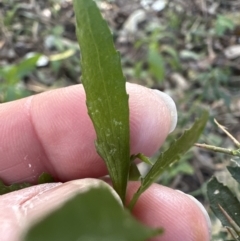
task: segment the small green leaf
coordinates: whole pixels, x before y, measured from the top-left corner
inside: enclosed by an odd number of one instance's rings
[[[140,172],[136,164],[137,163],[132,162],[130,166],[129,175],[129,180],[131,181],[135,181],[140,180],[141,176]]]
[[[8,186],[4,184],[2,180],[0,180],[0,195],[1,195],[14,191],[22,189],[28,187],[32,186],[34,184],[26,183],[15,183]],[[54,181],[53,177],[49,174],[44,172],[39,176],[38,180],[38,184],[49,183]]]
[[[227,168],[230,173],[235,180],[239,183],[240,183],[240,167],[238,166],[234,167],[228,166]]]
[[[87,105],[89,115],[92,120],[97,135],[96,148],[98,153],[104,160],[106,164],[115,189],[124,203],[130,163],[129,130],[129,116],[128,97],[125,86],[126,82],[122,72],[119,53],[115,50],[111,33],[106,22],[102,17],[94,1],[90,0],[75,0],[74,4],[77,26],[77,35],[81,51],[82,82],[86,93]]]
[[[0,195],[1,195],[14,191],[18,190],[31,186],[31,184],[29,183],[13,184],[8,186],[4,184],[2,180],[0,180]]]
[[[129,208],[132,209],[136,202],[139,196],[158,178],[160,174],[161,174],[177,160],[179,160],[183,154],[185,154],[194,144],[197,141],[201,134],[207,122],[208,118],[208,114],[205,110],[200,119],[198,119],[190,129],[185,131],[181,137],[172,144],[168,150],[163,153],[161,153],[159,157],[155,163],[145,177],[141,180],[141,185],[138,190],[134,195],[129,205]]]
[[[151,229],[141,224],[131,216],[129,212],[125,210],[113,196],[109,189],[103,186],[99,186],[99,187],[91,189],[85,193],[79,194],[67,202],[31,228],[28,232],[24,240],[25,241],[57,241],[61,240],[68,241],[129,241],[145,241],[150,238],[162,233],[162,229]]]
[[[54,182],[54,181],[53,177],[49,174],[45,172],[44,172],[39,176],[38,180],[38,184],[41,184]]]
[[[25,59],[20,63],[17,66],[17,75],[19,79],[23,78],[23,77],[31,72],[36,68],[36,64],[39,59],[41,56],[41,54],[37,53],[34,54],[34,55]]]
[[[149,70],[159,82],[162,82],[164,80],[165,74],[165,66],[163,58],[161,54],[159,53],[158,53],[157,49],[151,48],[150,48],[148,52],[147,60],[149,65]]]
[[[139,159],[143,162],[147,164],[152,166],[153,164],[148,157],[147,158],[144,154],[140,153],[136,154],[138,155],[131,155],[131,159],[130,157],[131,162],[132,162],[136,159],[138,158]]]
[[[224,226],[230,227],[234,229],[238,234],[239,236],[240,232],[240,204],[238,200],[234,195],[229,189],[226,185],[225,187],[222,183],[220,183],[214,176],[209,182],[207,185],[207,194],[210,202],[210,206],[215,215],[219,218],[223,225]]]
[[[223,15],[218,15],[217,18],[215,25],[215,30],[218,36],[222,36],[225,32],[227,30],[233,30],[235,25],[233,21],[227,17]]]
[[[161,47],[161,52],[163,52],[169,54],[171,57],[171,59],[167,61],[173,66],[171,67],[177,70],[181,68],[180,60],[179,58],[178,51],[173,47],[169,45],[165,45]]]
[[[32,56],[33,57],[26,58],[19,63],[20,64],[13,65],[9,67],[9,66],[6,67],[1,69],[1,71],[3,74],[2,76],[8,84],[8,85],[12,85],[17,83],[19,81],[25,76],[31,72],[35,69],[36,69],[36,64],[38,60],[41,56],[41,54],[37,54],[37,53]]]

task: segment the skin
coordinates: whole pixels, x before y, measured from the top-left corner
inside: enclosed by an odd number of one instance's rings
[[[55,179],[57,183],[39,185],[0,196],[0,224],[0,236],[2,241],[18,241],[23,229],[33,220],[37,219],[77,193],[83,188],[82,178],[99,178],[107,174],[104,163],[95,151],[94,142],[96,138],[92,123],[88,116],[85,101],[85,94],[82,86],[78,85],[48,92],[16,101],[0,105],[0,156],[0,177],[7,184],[22,182],[36,183],[39,175],[44,171],[50,173]],[[206,241],[210,240],[209,230],[206,219],[198,205],[188,196],[182,193],[160,185],[154,184],[141,196],[132,213],[143,223],[153,227],[165,227],[164,235],[151,240],[158,241]],[[142,152],[149,157],[157,151],[167,137],[171,123],[171,115],[164,101],[153,91],[137,85],[128,84],[127,88],[130,98],[129,103],[130,107],[131,153]],[[127,197],[128,202],[139,186],[139,182],[131,182],[128,186]]]

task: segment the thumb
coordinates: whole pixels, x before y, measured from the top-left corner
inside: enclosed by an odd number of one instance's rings
[[[82,193],[88,190],[89,188],[94,187],[101,185],[104,185],[110,189],[116,198],[120,202],[121,202],[118,196],[111,186],[103,181],[97,179],[85,178],[87,179],[76,180],[64,183],[51,183],[34,186],[24,189],[0,196],[0,224],[0,233],[1,241],[19,241],[19,237],[23,235],[26,229],[33,223],[42,218],[48,214],[52,211],[60,207],[67,201],[77,194]]]

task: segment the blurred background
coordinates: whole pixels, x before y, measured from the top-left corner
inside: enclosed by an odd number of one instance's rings
[[[179,137],[184,130],[192,124],[202,108],[207,108],[210,112],[210,120],[199,142],[229,148],[234,148],[233,144],[216,126],[213,121],[214,117],[240,141],[240,90],[240,0],[104,0],[96,1],[113,34],[115,45],[121,54],[124,74],[129,82],[136,83],[168,93],[176,101],[179,117],[177,128],[170,136],[160,151],[165,150],[175,138]],[[0,103],[11,101],[48,90],[81,83],[81,69],[79,63],[79,49],[75,34],[75,19],[71,0],[0,0]],[[239,190],[237,185],[228,177],[225,166],[231,162],[231,157],[195,148],[193,148],[187,154],[173,166],[159,179],[159,183],[178,189],[193,195],[201,201],[209,211],[206,193],[206,182],[214,174],[234,189]],[[225,240],[226,232],[211,214],[213,222],[213,240]]]

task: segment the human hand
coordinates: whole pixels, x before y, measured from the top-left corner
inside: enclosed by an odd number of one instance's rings
[[[47,92],[39,95],[1,105],[0,110],[0,151],[1,155],[0,164],[0,177],[6,184],[26,182],[36,183],[39,175],[43,172],[50,173],[58,183],[38,185],[0,196],[0,236],[2,241],[19,241],[19,237],[24,227],[47,212],[79,192],[84,185],[82,179],[88,177],[99,178],[107,174],[106,166],[95,151],[94,142],[96,138],[92,123],[87,113],[84,90],[82,85],[70,87]],[[141,195],[133,211],[134,216],[147,225],[153,227],[164,227],[165,231],[164,235],[154,239],[154,241],[210,241],[210,226],[207,214],[196,200],[185,194],[160,185],[154,184]],[[170,130],[175,128],[177,116],[175,106],[170,98],[139,85],[127,84],[127,90],[129,94],[131,141],[131,154],[142,152],[149,157],[162,145]],[[130,182],[128,186],[127,199],[129,200],[139,185],[139,182]],[[68,180],[79,179],[74,181]]]

